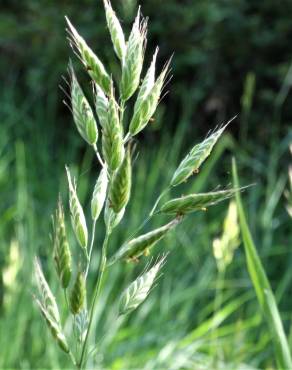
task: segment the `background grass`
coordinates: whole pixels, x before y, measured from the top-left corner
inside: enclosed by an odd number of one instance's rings
[[[289,14],[292,2],[284,1],[280,6],[277,2],[266,0],[256,4],[251,1],[169,1],[145,0],[142,4],[144,14],[150,17],[149,50],[160,44],[160,64],[174,51],[173,68],[174,77],[169,86],[170,92],[159,108],[155,123],[142,134],[138,158],[135,163],[132,202],[121,225],[114,235],[110,248],[113,252],[137,226],[144,217],[188,147],[204,138],[209,129],[239,113],[201,172],[176,194],[187,191],[204,191],[232,183],[231,157],[236,155],[241,185],[256,183],[242,195],[251,233],[278,304],[290,348],[292,344],[291,323],[292,256],[290,248],[292,244],[291,219],[286,211],[283,192],[286,187],[288,164],[291,159],[288,148],[292,140],[290,92],[291,78],[291,46],[289,40],[292,30]],[[68,14],[104,61],[117,69],[116,61],[108,48],[109,42],[101,4],[90,0],[77,3],[27,0],[20,3],[10,1],[1,5],[0,26],[1,69],[0,118],[0,240],[0,368],[57,368],[69,366],[67,358],[55,346],[32,302],[31,294],[33,290],[31,275],[33,255],[40,255],[48,280],[54,285],[55,271],[51,262],[50,219],[60,190],[65,201],[67,197],[64,164],[74,165],[82,201],[87,211],[98,165],[77,134],[70,114],[62,105],[62,94],[58,88],[62,74],[66,74],[66,64],[71,54],[65,39],[63,14]],[[113,325],[114,301],[118,294],[139,271],[127,265],[114,267],[106,277],[106,288],[98,306],[95,333],[104,340],[100,344],[102,351],[95,356],[97,364],[113,369],[194,369],[276,368],[271,335],[265,322],[247,271],[243,247],[239,247],[222,280],[212,253],[212,240],[221,233],[227,207],[225,203],[193,216],[156,247],[154,255],[166,250],[171,252],[158,285],[144,304],[118,328]],[[113,2],[128,30],[136,6],[135,1]],[[101,221],[98,228],[92,272],[97,267],[103,226]],[[216,297],[220,293],[221,305],[214,310]],[[158,224],[155,217],[145,230]],[[56,286],[52,287],[62,302],[62,296]],[[87,86],[85,75],[80,68],[83,84]],[[71,234],[72,248],[75,242]]]

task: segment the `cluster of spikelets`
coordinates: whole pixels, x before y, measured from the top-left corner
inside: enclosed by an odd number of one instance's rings
[[[191,194],[170,200],[160,206],[161,196],[149,216],[163,214],[172,216],[168,223],[146,233],[125,241],[118,251],[108,258],[106,248],[110,235],[122,219],[131,195],[132,173],[132,138],[145,128],[156,111],[169,71],[168,61],[160,73],[156,74],[157,49],[143,78],[141,77],[146,45],[147,22],[142,16],[139,9],[127,42],[119,21],[108,0],[104,0],[106,19],[115,52],[120,62],[121,72],[119,81],[113,81],[110,73],[66,17],[70,43],[92,80],[94,96],[91,102],[85,95],[77,79],[72,63],[69,64],[70,84],[70,107],[77,130],[81,136],[94,150],[101,167],[92,195],[91,204],[91,236],[89,235],[85,213],[78,197],[76,182],[66,166],[69,192],[69,207],[73,231],[82,251],[77,262],[72,257],[66,233],[65,216],[61,200],[59,200],[54,220],[53,253],[56,269],[60,284],[67,297],[67,289],[70,293],[67,304],[74,318],[73,324],[83,321],[83,327],[79,336],[81,352],[80,361],[71,350],[62,328],[57,303],[46,281],[38,260],[35,264],[36,279],[39,289],[39,295],[36,301],[53,335],[62,349],[70,355],[73,362],[82,368],[95,305],[95,301],[101,286],[103,271],[119,261],[137,261],[143,255],[147,256],[152,248],[192,212],[205,209],[234,195],[236,189],[229,189],[198,194]],[[227,126],[225,125],[213,132],[204,140],[193,147],[179,165],[170,181],[168,190],[185,182],[194,174],[198,172]],[[165,255],[142,273],[121,295],[119,302],[119,315],[127,314],[139,306],[147,297],[165,261]],[[93,295],[87,297],[86,284],[94,242],[95,226],[103,210],[106,232],[105,241],[101,254],[97,283]],[[124,113],[128,100],[136,94],[131,117],[127,125],[124,121]],[[91,307],[87,315],[87,306]]]

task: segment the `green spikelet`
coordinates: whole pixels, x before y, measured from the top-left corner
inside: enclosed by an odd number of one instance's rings
[[[180,222],[180,218],[176,218],[167,224],[161,227],[142,235],[127,242],[123,245],[111,259],[108,264],[112,264],[119,260],[127,260],[136,259],[143,254],[148,253],[151,248],[159,241],[172,229]]]
[[[154,266],[140,276],[133,282],[125,290],[121,296],[119,304],[119,314],[128,314],[134,310],[146,299],[150,292],[154,282],[161,268],[165,262],[165,257],[163,257],[156,262]]]
[[[123,129],[120,122],[119,117],[119,108],[116,102],[114,96],[113,89],[112,87],[110,97],[107,118],[107,122],[103,125],[102,145],[102,149],[104,157],[109,169],[113,171],[119,167],[123,160],[124,156],[123,133]]]
[[[66,233],[64,214],[62,203],[59,197],[58,205],[55,216],[54,223],[54,250],[53,254],[57,273],[62,286],[65,290],[68,286],[70,281],[71,275],[71,255]]]
[[[114,228],[120,223],[123,217],[125,212],[125,208],[122,209],[119,213],[115,213],[109,204],[109,200],[108,202],[107,200],[104,212],[104,219],[108,232],[111,233]]]
[[[132,120],[131,119],[129,130],[132,136],[138,134],[147,124],[153,115],[157,107],[161,93],[165,80],[169,66],[170,62],[168,62],[163,70],[148,93],[148,94],[143,93],[143,94],[136,103],[134,108],[134,112]]]
[[[72,289],[70,297],[70,308],[71,312],[75,315],[79,313],[81,311],[85,304],[86,296],[86,288],[84,276],[82,272],[78,272],[76,279],[76,280]]]
[[[108,182],[107,173],[107,169],[104,167],[101,171],[99,176],[96,182],[93,193],[91,204],[91,211],[92,219],[96,221],[98,218],[103,207],[105,201],[107,189]]]
[[[40,299],[34,297],[35,301],[51,332],[53,336],[62,350],[68,353],[69,351],[66,339],[62,331],[59,312],[55,297],[52,293],[43,273],[41,266],[38,260],[39,259],[35,259],[34,264],[35,280],[38,288]]]
[[[109,0],[104,0],[104,4],[106,16],[107,23],[110,33],[112,41],[114,48],[115,51],[120,60],[123,60],[126,52],[126,46],[124,34],[122,28],[118,19],[115,13],[112,8],[111,4]]]
[[[69,202],[72,224],[77,240],[82,248],[86,249],[87,245],[88,238],[88,234],[85,217],[83,211],[82,207],[79,201],[76,190],[76,185],[72,183],[71,176],[68,168],[66,167],[69,189]]]
[[[110,91],[110,81],[111,81],[110,77],[106,71],[104,66],[97,56],[94,53],[83,38],[79,34],[70,21],[67,17],[65,17],[68,27],[69,27],[68,32],[71,39],[72,46],[75,46],[79,54],[82,61],[90,76],[98,85],[102,87],[103,91],[108,95]]]
[[[71,79],[71,101],[73,117],[78,131],[84,140],[91,145],[95,145],[97,141],[98,137],[98,132],[96,122],[91,108],[78,82],[72,66],[70,63],[69,68]]]
[[[186,157],[182,161],[176,170],[171,181],[171,186],[176,186],[187,180],[192,174],[198,172],[199,169],[203,162],[207,159],[216,143],[224,131],[227,126],[235,117],[225,125],[214,132],[209,136],[202,142],[194,146]]]
[[[132,29],[129,39],[127,43],[126,53],[123,64],[122,69],[122,76],[120,89],[121,95],[122,100],[126,101],[134,94],[139,85],[140,81],[140,77],[143,65],[144,54],[146,37],[147,26],[147,22],[141,18],[140,9],[139,9],[134,23]]]
[[[131,171],[131,159],[130,146],[128,146],[123,162],[114,174],[112,179],[109,198],[110,200],[110,205],[115,213],[119,213],[123,208],[125,208],[129,200],[131,191],[132,174]]]
[[[95,104],[95,110],[99,120],[101,126],[103,127],[105,126],[107,122],[108,112],[108,103],[109,105],[108,99],[99,85],[95,84],[94,86]]]
[[[178,198],[173,199],[167,202],[161,207],[160,212],[172,215],[182,215],[186,214],[200,210],[205,210],[205,208],[209,206],[214,205],[231,197],[235,194],[235,192],[242,189],[228,189],[214,192],[204,193],[192,194]]]

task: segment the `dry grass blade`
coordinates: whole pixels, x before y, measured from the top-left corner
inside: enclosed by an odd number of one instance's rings
[[[134,310],[146,299],[149,294],[155,280],[160,270],[165,262],[165,256],[164,256],[154,264],[154,266],[140,276],[133,282],[127,288],[123,293],[120,300],[119,309],[119,314],[128,314]]]

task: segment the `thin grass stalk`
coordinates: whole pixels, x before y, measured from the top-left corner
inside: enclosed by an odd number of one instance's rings
[[[292,369],[292,360],[287,338],[284,330],[283,325],[277,304],[268,279],[252,238],[247,222],[240,194],[238,191],[236,194],[236,199],[239,221],[245,252],[248,271],[252,281],[260,305],[268,323],[268,324],[274,344],[277,365],[279,369]],[[235,159],[233,157],[232,165],[233,182],[235,187],[239,187],[239,182],[236,163]]]
[[[83,343],[80,360],[79,359],[78,367],[80,370],[83,368],[83,364],[86,352],[88,339],[90,334],[91,327],[92,325],[94,312],[97,298],[99,297],[103,278],[106,267],[106,263],[107,259],[106,254],[110,235],[107,229],[106,233],[102,248],[102,250],[99,267],[97,281],[95,287],[92,301],[90,310],[89,321],[87,330],[85,338]]]

